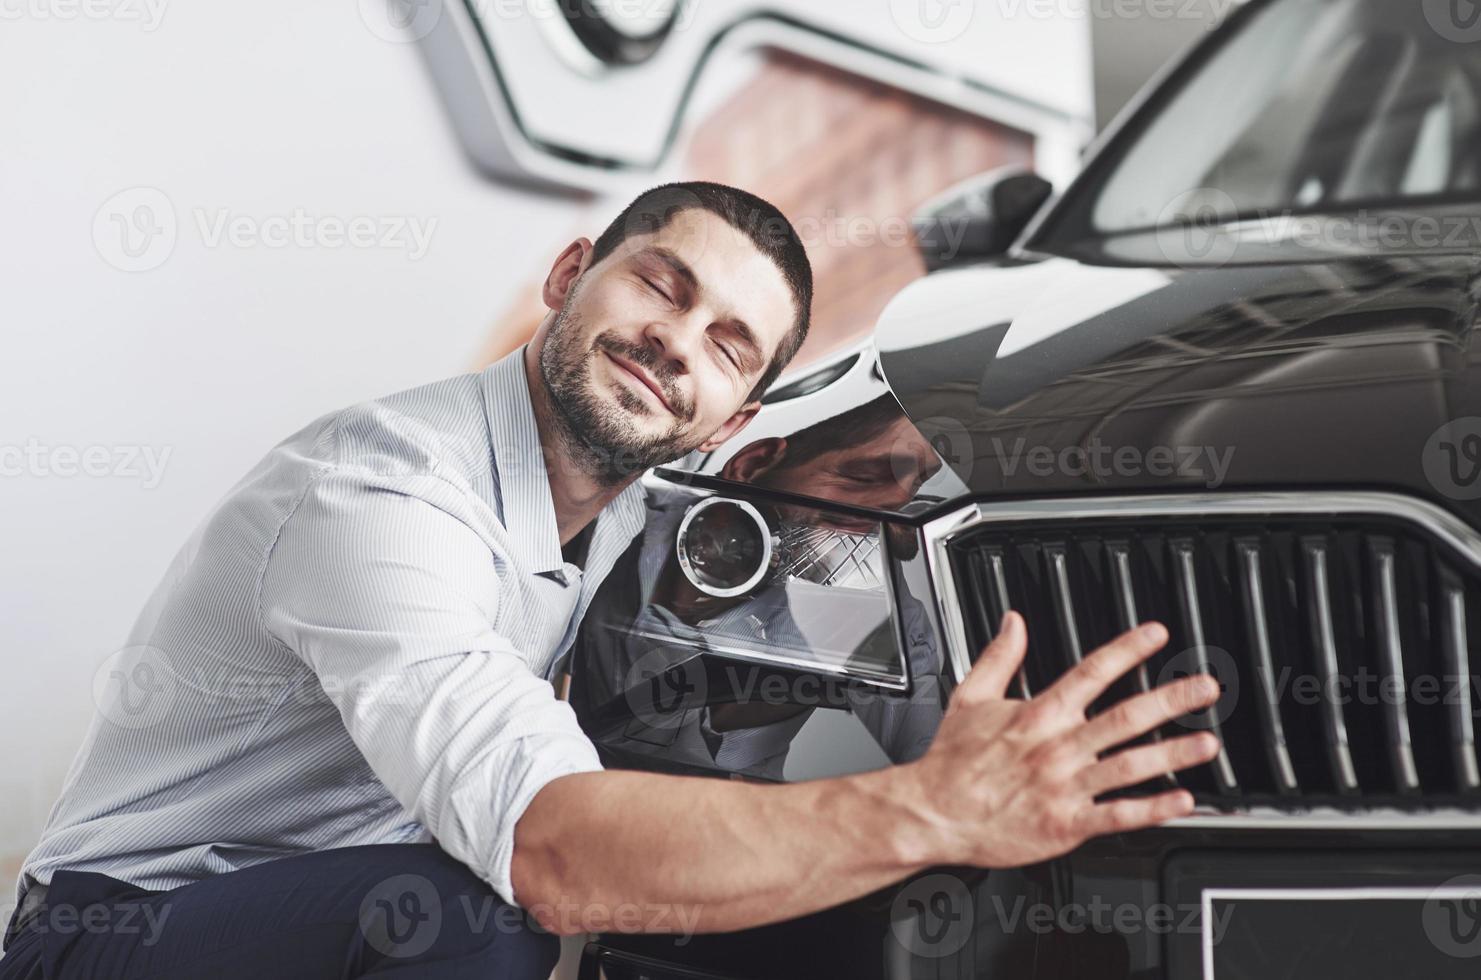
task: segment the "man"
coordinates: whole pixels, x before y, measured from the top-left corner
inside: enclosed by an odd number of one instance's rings
[[[735,930],[838,904],[933,865],[1008,866],[1043,860],[1098,834],[1141,828],[1189,812],[1186,793],[1097,804],[1100,793],[1210,759],[1216,749],[1207,733],[1097,756],[1216,697],[1209,678],[1190,678],[1085,721],[1085,706],[1166,640],[1156,625],[1120,638],[1029,704],[1003,697],[1025,647],[1024,624],[1011,615],[954,697],[931,749],[919,761],[867,775],[776,787],[600,769],[593,748],[549,683],[597,584],[642,525],[641,470],[735,436],[759,410],[758,397],[806,337],[811,276],[798,236],[771,205],[730,187],[688,183],[643,194],[594,244],[582,238],[560,254],[543,288],[549,314],[526,349],[484,371],[352,407],[317,420],[274,449],[216,508],[182,550],[142,615],[39,843],[25,864],[2,977],[544,977],[557,957],[555,934],[611,927],[613,908],[665,906],[646,929]],[[547,932],[528,928],[512,906],[527,908]]]

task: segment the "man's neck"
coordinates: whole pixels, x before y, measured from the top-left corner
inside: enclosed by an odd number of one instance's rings
[[[578,462],[578,448],[569,445],[539,367],[539,350],[536,342],[524,348],[524,368],[546,467],[561,543],[563,547],[596,518],[602,509],[632,482],[635,476],[614,485],[599,480]]]

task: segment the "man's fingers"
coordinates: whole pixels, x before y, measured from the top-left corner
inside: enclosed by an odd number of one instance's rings
[[[1159,825],[1167,821],[1189,815],[1194,810],[1194,799],[1187,790],[1174,790],[1151,797],[1121,799],[1095,805],[1084,811],[1077,828],[1084,836],[1089,837],[1134,831]]]
[[[1110,791],[1134,786],[1167,773],[1175,772],[1211,761],[1219,752],[1219,740],[1210,733],[1198,733],[1167,741],[1126,750],[1101,760],[1085,770],[1084,780],[1086,788],[1092,796],[1099,796]]]
[[[1008,685],[1022,664],[1027,648],[1027,632],[1021,615],[1010,611],[1004,618],[996,637],[984,649],[968,675],[958,687],[958,694],[965,693],[974,698],[1001,699],[1006,695]]]
[[[1221,690],[1217,680],[1208,675],[1200,674],[1178,680],[1127,699],[1083,724],[1074,736],[1077,743],[1085,750],[1096,753],[1131,740],[1176,719],[1211,705],[1218,700]]]
[[[1039,700],[1050,702],[1054,709],[1082,712],[1098,697],[1127,672],[1150,657],[1167,643],[1167,629],[1158,623],[1147,623],[1125,633],[1093,652],[1051,686]]]

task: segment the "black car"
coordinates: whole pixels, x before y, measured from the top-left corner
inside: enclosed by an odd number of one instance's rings
[[[1128,687],[1209,671],[1225,689],[1217,706],[1183,724],[1214,729],[1225,747],[1214,763],[1178,777],[1200,803],[1196,815],[1156,830],[1094,841],[1060,860],[1015,870],[941,869],[826,913],[746,933],[672,937],[605,934],[586,948],[582,978],[1151,978],[1155,979],[1481,977],[1481,791],[1473,666],[1481,657],[1481,9],[1463,0],[1251,0],[1150,89],[1095,148],[1078,180],[1057,198],[1031,173],[992,173],[920,216],[917,231],[932,274],[903,292],[881,318],[873,342],[782,381],[740,443],[651,475],[649,525],[601,590],[572,660],[572,702],[609,766],[761,780],[803,780],[907,762],[925,751],[951,692],[1007,608],[1027,615],[1031,649],[1017,691],[1030,698],[1089,650],[1141,619],[1165,621],[1174,639]]]

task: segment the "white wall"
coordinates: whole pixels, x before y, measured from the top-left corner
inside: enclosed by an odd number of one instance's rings
[[[123,640],[136,612],[173,553],[208,507],[270,446],[314,416],[340,405],[472,369],[494,318],[584,215],[606,216],[575,200],[533,196],[489,183],[466,165],[416,50],[368,31],[354,0],[0,0],[0,408],[0,713],[8,739],[0,779],[0,871],[33,843],[90,714],[93,670]],[[147,217],[140,204],[154,208],[147,227],[164,229],[136,259],[123,252],[118,222]],[[390,247],[345,245],[330,224],[358,218],[395,237]],[[269,245],[294,217],[313,224],[306,241]],[[102,446],[87,462],[105,475],[60,475],[81,463],[67,452]],[[220,220],[240,221],[236,242],[209,238]],[[888,18],[887,0],[861,0],[861,17]],[[394,223],[410,220],[426,234],[425,251]],[[1079,46],[1058,54],[1089,78]],[[141,471],[141,453],[152,453],[157,475]]]
[[[0,661],[6,669],[0,704],[8,738],[0,782],[0,853],[29,848],[88,718],[92,668],[118,645],[171,554],[211,503],[272,444],[314,416],[337,406],[468,370],[511,289],[526,283],[535,256],[557,250],[579,207],[571,201],[527,196],[488,184],[464,164],[416,50],[372,35],[351,2],[171,3],[153,31],[136,22],[21,16],[21,0],[6,0],[0,37],[0,293],[0,445],[143,447],[168,456],[156,487],[135,476],[43,476],[41,466],[9,456],[0,483]],[[435,221],[425,256],[404,249],[208,244],[197,226],[196,208],[212,223],[223,211],[257,220],[278,215]],[[156,269],[125,273],[106,262],[93,237],[94,215],[117,191],[152,187],[172,201],[178,232],[173,250]],[[100,239],[116,259],[117,234]]]

